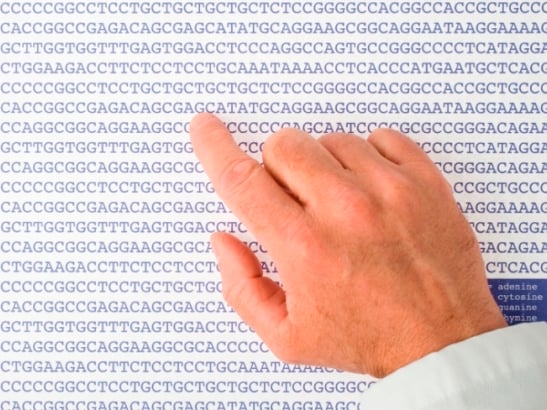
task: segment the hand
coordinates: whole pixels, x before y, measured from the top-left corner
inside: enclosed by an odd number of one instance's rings
[[[377,129],[366,140],[354,135],[328,134],[317,140],[297,129],[282,129],[267,140],[263,150],[263,166],[241,151],[221,121],[211,114],[199,114],[192,120],[190,132],[195,151],[219,195],[268,251],[278,269],[282,287],[264,276],[256,256],[234,236],[217,232],[211,238],[222,276],[224,298],[256,332],[282,361],[326,366],[381,377],[423,356],[453,343],[506,325],[488,289],[480,252],[474,234],[455,203],[450,187],[432,161],[407,137],[391,129]]]

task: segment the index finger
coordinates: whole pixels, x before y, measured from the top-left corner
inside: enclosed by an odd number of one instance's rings
[[[232,211],[263,244],[269,250],[285,243],[288,233],[304,215],[304,210],[275,180],[260,164],[242,151],[237,145],[229,131],[217,117],[208,113],[204,113],[194,116],[190,125],[190,136],[195,153],[203,166],[218,194]]]

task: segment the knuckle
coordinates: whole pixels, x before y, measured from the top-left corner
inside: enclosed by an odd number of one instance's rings
[[[236,302],[239,298],[238,296],[240,292],[236,290],[237,289],[233,286],[228,286],[224,284],[222,288],[222,295],[227,304],[233,308],[235,308],[234,304],[236,304]]]
[[[386,215],[396,215],[397,219],[403,221],[408,221],[416,218],[416,213],[423,209],[424,194],[423,187],[415,182],[411,179],[402,174],[395,174],[382,185],[381,196],[381,208]]]
[[[239,313],[242,313],[246,306],[249,299],[253,294],[253,288],[249,286],[249,279],[235,278],[227,278],[225,274],[222,278],[222,296],[227,303]]]
[[[382,139],[386,137],[389,137],[393,135],[394,130],[390,128],[376,128],[370,132],[367,138],[367,140],[373,143]]]
[[[225,198],[237,195],[237,193],[246,188],[255,175],[260,172],[261,168],[257,161],[249,157],[245,158],[238,158],[227,165],[222,172],[219,178],[219,183],[217,189],[220,195]]]
[[[382,187],[383,200],[390,206],[401,206],[410,205],[416,193],[417,188],[412,182],[412,181],[401,174],[394,173]]]
[[[268,137],[265,141],[263,151],[263,155],[268,155],[274,153],[283,147],[286,142],[287,138],[292,130],[284,128],[276,132]]]
[[[365,192],[354,185],[348,184],[338,184],[333,191],[333,198],[336,200],[338,207],[342,209],[344,214],[352,220],[358,220],[371,215],[371,212],[374,212],[376,208],[372,197]]]
[[[305,153],[299,150],[299,144],[302,140],[302,138],[305,134],[300,130],[293,128],[282,128],[267,138],[264,145],[263,152],[263,156],[265,160],[272,159],[286,160],[287,157],[291,157],[297,154],[305,155]]]
[[[332,133],[325,134],[318,138],[319,142],[326,146],[332,146],[334,147],[342,145],[346,143],[348,135],[346,134],[334,132]]]

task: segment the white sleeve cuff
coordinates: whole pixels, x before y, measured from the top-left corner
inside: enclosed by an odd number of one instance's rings
[[[420,409],[441,409],[445,410],[458,409],[494,409],[498,410],[515,409],[546,410],[547,403],[547,322],[537,322],[517,325],[495,330],[446,347],[398,370],[382,380],[365,393],[363,401],[363,410]]]

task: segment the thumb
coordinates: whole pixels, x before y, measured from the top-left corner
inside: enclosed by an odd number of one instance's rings
[[[222,278],[223,294],[225,299],[249,326],[253,328],[257,333],[271,349],[275,351],[275,346],[281,342],[282,330],[289,324],[284,290],[275,282],[269,278],[263,276],[262,270],[258,260],[253,252],[237,238],[227,233],[217,232],[211,236],[212,247],[218,262]]]

